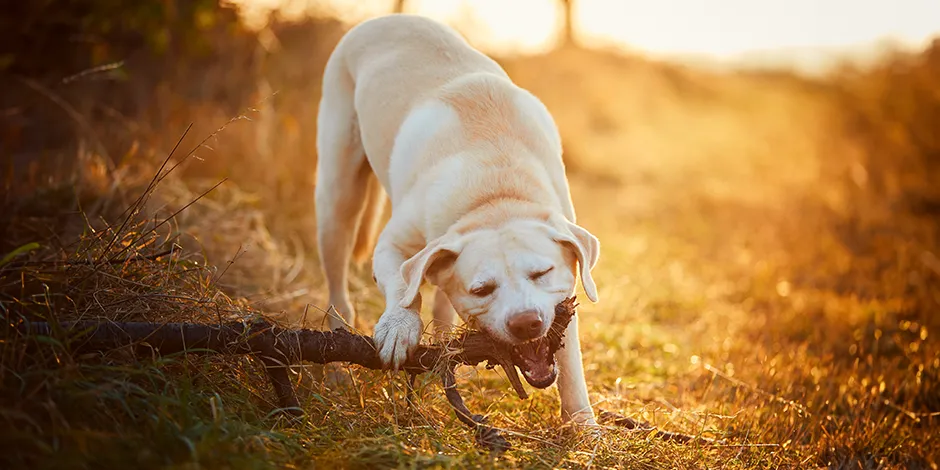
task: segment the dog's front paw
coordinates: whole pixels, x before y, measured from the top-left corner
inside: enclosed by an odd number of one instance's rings
[[[396,370],[404,363],[420,342],[423,326],[418,312],[395,306],[391,306],[383,313],[375,327],[373,337],[381,360],[383,364]]]

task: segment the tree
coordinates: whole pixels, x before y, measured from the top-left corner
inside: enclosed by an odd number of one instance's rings
[[[563,26],[563,45],[574,45],[573,22],[573,17],[572,13],[574,0],[562,0],[563,10],[562,16]]]

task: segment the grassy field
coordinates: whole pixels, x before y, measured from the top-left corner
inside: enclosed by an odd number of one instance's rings
[[[564,48],[543,56],[502,59],[511,76],[544,100],[560,124],[579,221],[601,239],[603,252],[595,275],[602,301],[579,308],[588,384],[596,410],[610,410],[674,431],[725,439],[725,446],[680,445],[609,425],[596,440],[559,425],[557,390],[536,391],[522,402],[496,370],[458,369],[468,406],[505,431],[515,447],[500,457],[481,452],[444,400],[440,385],[429,376],[419,381],[417,406],[405,406],[403,377],[351,368],[351,384],[325,385],[318,367],[297,365],[292,375],[307,416],[292,420],[280,414],[261,365],[245,357],[153,357],[123,350],[77,358],[62,335],[27,337],[14,330],[20,321],[89,319],[211,322],[262,315],[290,326],[322,328],[326,297],[313,246],[313,134],[320,69],[343,28],[332,21],[275,26],[276,47],[245,32],[217,46],[214,55],[163,72],[148,61],[130,62],[131,78],[111,86],[94,81],[61,88],[26,77],[11,80],[3,97],[7,130],[0,264],[0,303],[5,321],[0,330],[0,465],[4,468],[476,468],[938,468],[940,459],[940,243],[938,182],[940,99],[936,94],[940,47],[877,68],[813,82],[784,74],[714,73],[600,51]],[[354,298],[368,334],[384,305],[366,269],[353,278]]]

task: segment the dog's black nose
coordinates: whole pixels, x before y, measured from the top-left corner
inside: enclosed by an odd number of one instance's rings
[[[516,314],[511,317],[507,324],[509,331],[513,336],[521,341],[529,340],[539,336],[543,327],[543,321],[540,314],[534,310],[527,310]]]

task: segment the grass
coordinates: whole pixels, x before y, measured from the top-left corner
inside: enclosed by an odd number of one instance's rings
[[[308,416],[293,420],[280,415],[260,365],[245,357],[163,357],[122,350],[75,358],[65,337],[25,337],[12,328],[18,321],[92,319],[208,322],[262,315],[291,326],[322,327],[326,298],[313,247],[311,126],[317,73],[338,32],[333,22],[278,26],[281,48],[266,59],[268,85],[239,103],[240,110],[182,92],[221,81],[219,69],[169,79],[117,129],[113,115],[93,111],[126,99],[123,93],[77,98],[72,89],[50,89],[61,100],[81,102],[82,127],[101,133],[111,159],[70,134],[52,156],[78,148],[73,165],[57,166],[39,157],[29,170],[7,178],[1,257],[23,247],[0,268],[0,303],[5,319],[0,336],[0,466],[7,468],[461,468],[467,467],[662,468],[938,468],[940,393],[940,234],[931,205],[931,167],[929,94],[898,94],[906,78],[878,70],[817,83],[789,76],[717,74],[569,47],[546,56],[503,60],[511,75],[546,101],[562,128],[578,219],[603,241],[602,259],[595,273],[602,301],[579,309],[588,382],[595,410],[610,410],[672,430],[727,439],[729,446],[679,445],[611,426],[595,441],[559,423],[557,390],[537,391],[521,402],[496,371],[458,369],[467,405],[507,431],[515,449],[500,457],[481,453],[453,414],[433,378],[419,380],[417,407],[405,406],[403,377],[352,369],[353,384],[329,386],[317,367],[298,365],[292,376]],[[383,305],[367,271],[354,274],[352,293],[369,332]],[[160,172],[161,163],[190,120],[198,122]],[[57,124],[39,97],[33,117],[44,126]],[[255,89],[255,75],[228,77],[227,87]],[[143,85],[131,80],[121,90],[152,86],[148,70]],[[919,69],[910,83],[924,83],[930,69]]]

